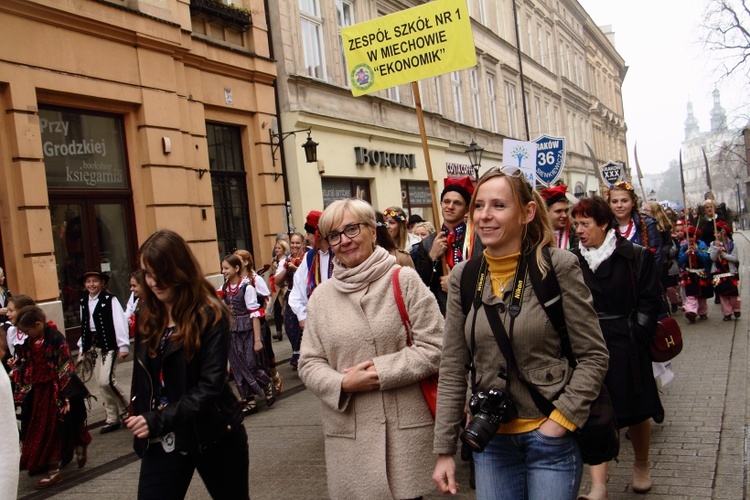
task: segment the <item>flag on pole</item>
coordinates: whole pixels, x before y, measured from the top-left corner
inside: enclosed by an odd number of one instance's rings
[[[701,148],[704,160],[706,173],[706,181],[708,188],[709,192],[713,191],[712,190],[712,184],[709,167],[709,164],[707,156],[705,149],[702,146]]]

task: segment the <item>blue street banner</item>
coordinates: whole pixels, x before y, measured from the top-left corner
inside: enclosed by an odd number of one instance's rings
[[[537,145],[536,162],[536,177],[540,183],[549,186],[553,184],[561,175],[564,165],[566,149],[564,138],[542,135],[534,141]]]
[[[600,167],[600,174],[603,181],[607,186],[611,186],[617,182],[624,180],[624,164],[620,162],[610,161]]]

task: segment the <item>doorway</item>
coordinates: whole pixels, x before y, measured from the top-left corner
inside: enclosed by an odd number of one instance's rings
[[[59,294],[63,309],[65,334],[69,344],[73,347],[80,336],[80,323],[79,300],[85,295],[79,279],[85,271],[94,270],[107,273],[110,277],[107,288],[113,293],[124,307],[129,297],[129,275],[135,269],[136,247],[132,203],[129,196],[89,196],[83,197],[61,196],[50,194],[50,209]]]

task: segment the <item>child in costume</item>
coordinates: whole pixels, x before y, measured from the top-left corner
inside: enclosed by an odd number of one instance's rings
[[[699,237],[702,232],[691,225],[687,230],[688,236],[685,243],[681,246],[678,261],[680,267],[683,271],[683,285],[686,297],[685,306],[685,315],[690,323],[694,323],[698,317],[702,320],[707,319],[707,299],[713,297],[713,289],[710,277],[711,262],[708,251],[708,247]]]
[[[739,264],[736,247],[732,238],[732,228],[725,221],[718,221],[716,225],[716,239],[712,241],[709,251],[709,255],[712,262],[712,271],[714,290],[720,299],[723,321],[730,321],[733,313],[735,318],[739,318],[741,314],[741,305],[739,295],[739,274],[738,270]]]

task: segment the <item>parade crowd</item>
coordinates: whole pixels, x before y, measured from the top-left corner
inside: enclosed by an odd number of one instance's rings
[[[625,429],[634,452],[631,490],[643,494],[652,488],[649,455],[651,423],[665,420],[658,389],[673,377],[669,362],[657,362],[650,353],[661,319],[683,313],[690,324],[708,321],[714,299],[724,322],[740,319],[739,268],[730,215],[708,195],[702,206],[677,212],[652,201],[642,204],[629,182],[614,183],[603,196],[572,200],[563,184],[536,190],[515,167],[491,168],[479,179],[446,179],[440,198],[442,220],[438,228],[394,205],[379,211],[360,199],[339,200],[306,215],[305,234],[278,235],[270,265],[256,265],[250,252],[241,249],[221,259],[222,287],[212,287],[184,238],[170,230],[158,230],[142,244],[130,281],[132,294],[125,308],[107,288],[109,274],[94,269],[81,275],[81,335],[75,362],[64,337],[31,298],[0,289],[0,319],[7,334],[0,336],[0,415],[6,434],[0,476],[0,497],[15,499],[19,469],[42,477],[35,487],[44,489],[63,481],[63,466],[85,467],[91,437],[86,426],[87,406],[103,403],[106,418],[101,435],[128,428],[141,461],[138,498],[184,498],[196,468],[213,498],[249,499],[249,453],[244,418],[274,404],[283,387],[272,346],[286,334],[292,348],[291,367],[321,403],[329,497],[336,499],[415,499],[434,491],[454,495],[460,488],[474,488],[478,499],[607,499],[607,462],[616,456],[619,444],[595,457],[583,437],[605,393],[611,408],[613,430]],[[123,394],[116,381],[116,365],[129,355],[132,341],[134,360],[131,394]],[[90,360],[102,400],[96,402],[76,374],[76,362]],[[471,484],[457,484],[455,458],[471,462]],[[579,492],[585,463],[590,464],[591,491]]]

